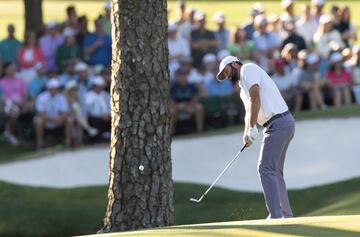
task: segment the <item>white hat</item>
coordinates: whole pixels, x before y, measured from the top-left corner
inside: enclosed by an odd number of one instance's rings
[[[71,88],[76,88],[78,85],[76,81],[74,80],[70,80],[72,81],[68,81],[65,86],[65,89],[68,90],[73,89]]]
[[[205,19],[205,14],[201,11],[197,10],[194,15],[194,19],[197,21],[200,21]]]
[[[282,0],[281,2],[281,6],[282,8],[286,8],[295,2],[295,0]]]
[[[216,56],[214,54],[210,53],[209,53],[205,55],[204,56],[202,60],[202,63],[205,64],[212,62],[216,62],[217,60]]]
[[[219,67],[219,71],[216,77],[218,81],[221,81],[225,79],[224,75],[222,75],[222,73],[225,67],[229,64],[233,62],[240,62],[240,60],[236,57],[232,56],[228,56],[224,58],[223,58],[220,63]]]
[[[168,32],[172,32],[177,31],[178,28],[176,24],[169,24],[168,27]]]
[[[256,16],[254,21],[255,23],[255,25],[265,25],[267,24],[267,20],[265,16],[262,14]]]
[[[224,16],[223,12],[218,11],[217,13],[216,11],[213,17],[213,20],[217,23],[221,23],[225,22],[225,14]]]
[[[323,0],[313,0],[310,2],[314,5],[319,6],[325,5],[325,2],[327,1]]]
[[[226,57],[231,55],[229,51],[227,49],[224,49],[220,50],[217,54],[217,59],[220,60]]]
[[[258,2],[256,2],[255,4],[254,2],[253,9],[254,9],[258,11],[260,13],[264,13],[265,11],[265,9],[262,3]]]
[[[313,64],[318,62],[319,61],[319,57],[318,55],[314,53],[310,53],[306,58],[306,63],[309,64]]]
[[[335,63],[340,62],[343,58],[342,54],[338,52],[335,52],[331,54],[330,59],[330,63]]]
[[[78,62],[75,66],[75,69],[74,69],[76,72],[85,71],[89,68],[88,67],[86,63],[82,62]]]
[[[47,83],[46,85],[48,89],[59,88],[60,86],[60,84],[58,80],[54,78],[52,79],[50,79]]]
[[[266,18],[268,22],[273,23],[278,21],[279,20],[279,16],[273,13],[270,13]]]
[[[75,30],[69,27],[66,27],[63,32],[64,37],[70,37],[75,35],[76,34]]]
[[[331,16],[327,14],[324,14],[320,17],[319,22],[321,24],[325,24],[331,22],[332,22],[332,18]]]
[[[101,76],[97,76],[93,78],[92,81],[93,85],[98,86],[105,86],[105,82],[104,80]]]
[[[111,2],[110,1],[106,1],[105,5],[105,9],[108,10],[112,9],[111,8]]]
[[[57,23],[54,21],[49,21],[46,26],[47,26],[48,29],[51,29],[57,26]]]

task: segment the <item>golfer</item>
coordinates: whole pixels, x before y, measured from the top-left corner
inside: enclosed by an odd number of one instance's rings
[[[245,121],[245,127],[243,139],[244,144],[248,147],[255,141],[259,134],[257,124],[265,127],[263,140],[259,156],[258,169],[266,204],[269,214],[268,218],[285,218],[294,217],[289,202],[285,183],[283,175],[283,170],[286,153],[288,146],[294,135],[295,129],[295,121],[277,87],[267,73],[254,63],[250,63],[242,64],[237,57],[229,56],[221,60],[219,67],[219,72],[217,76],[217,80],[222,81],[226,79],[239,84],[241,89],[240,96],[244,104],[246,110]]]

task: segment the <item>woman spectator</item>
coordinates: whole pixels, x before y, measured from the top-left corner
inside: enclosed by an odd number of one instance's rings
[[[350,21],[351,16],[349,7],[347,6],[343,8],[340,13],[340,20],[336,26],[335,24],[335,28],[340,32],[342,39],[347,47],[351,46],[356,40],[357,38],[356,33],[356,29],[355,27]]]
[[[243,27],[239,26],[235,28],[235,30],[232,37],[232,42],[228,47],[228,49],[232,55],[237,57],[241,59],[242,61],[247,60],[256,60],[259,56],[256,54],[254,42],[252,40],[248,40],[247,34]]]
[[[18,62],[21,70],[20,74],[23,79],[28,82],[36,76],[36,72],[35,65],[38,63],[43,63],[44,65],[45,61],[44,56],[42,51],[38,45],[38,40],[37,40],[35,32],[31,31],[29,31],[25,33],[25,37],[23,45],[19,50],[18,55]]]
[[[337,107],[341,105],[341,104],[350,105],[351,103],[351,96],[350,87],[351,77],[351,73],[346,70],[345,69],[343,65],[343,58],[341,54],[341,53],[336,52],[330,55],[330,68],[327,73],[327,77],[330,83],[330,86],[332,90],[333,94],[334,105]]]

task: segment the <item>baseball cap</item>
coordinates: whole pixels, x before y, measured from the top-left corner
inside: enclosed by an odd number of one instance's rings
[[[66,27],[63,32],[64,37],[70,37],[75,35],[76,34],[75,30],[71,29],[73,28],[67,27]]]
[[[98,86],[105,86],[105,82],[104,80],[101,76],[97,76],[93,78],[92,83],[93,85]]]
[[[78,62],[75,66],[75,71],[77,72],[82,71],[86,71],[88,68],[87,64],[83,62]]]
[[[295,2],[295,0],[282,0],[281,2],[281,6],[282,8],[286,8],[291,5],[291,4]]]
[[[330,62],[333,63],[340,62],[343,58],[342,54],[338,52],[334,52],[336,53],[332,53],[330,57]]]
[[[221,23],[225,22],[225,14],[224,16],[223,12],[216,12],[213,17],[213,20],[217,23]]]
[[[217,60],[216,56],[214,54],[210,53],[209,53],[205,55],[204,56],[202,60],[203,64],[206,64],[212,62],[216,62]]]
[[[224,58],[223,58],[220,63],[219,66],[219,71],[216,77],[218,81],[223,81],[225,78],[223,74],[222,73],[224,69],[227,65],[232,63],[233,62],[240,62],[239,58],[232,56],[228,56]]]
[[[309,64],[313,64],[318,62],[319,60],[319,56],[317,54],[311,53],[307,56],[306,61],[306,63]]]
[[[48,29],[51,29],[57,26],[57,23],[54,21],[49,21],[46,26],[47,26]]]
[[[324,5],[326,1],[324,0],[312,0],[311,3],[316,6],[320,6]]]
[[[70,80],[72,81],[68,81],[65,86],[66,91],[67,90],[71,90],[72,88],[76,88],[78,85],[76,81],[74,80]]]
[[[195,13],[194,18],[196,21],[200,21],[205,19],[205,14],[201,11],[197,10]]]
[[[48,89],[59,88],[60,86],[60,84],[58,80],[54,78],[52,79],[51,79],[47,82],[46,86]]]
[[[265,9],[262,3],[258,2],[256,2],[255,4],[254,2],[253,9],[254,9],[258,11],[260,13],[264,13],[265,11]]]

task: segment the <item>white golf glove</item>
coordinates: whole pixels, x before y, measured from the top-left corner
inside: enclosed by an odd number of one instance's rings
[[[247,135],[251,142],[254,142],[259,135],[259,131],[258,130],[257,125],[252,126],[254,127],[250,127],[246,135]]]

